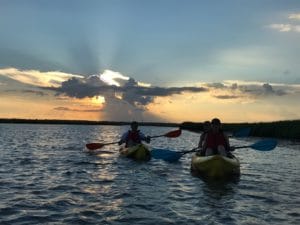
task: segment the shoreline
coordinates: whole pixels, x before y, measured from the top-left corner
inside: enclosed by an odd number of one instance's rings
[[[223,127],[224,131],[231,132],[237,131],[244,128],[250,128],[251,130],[249,136],[258,137],[275,138],[286,139],[296,141],[300,141],[300,120],[289,120],[285,121],[264,122],[248,123],[223,123]],[[130,125],[131,122],[117,121],[99,121],[77,120],[70,120],[34,119],[19,119],[15,118],[11,119],[0,118],[0,123],[11,124],[48,124],[59,125],[57,124],[66,125],[110,125],[115,126]],[[202,129],[202,123],[192,122],[172,123],[154,122],[139,122],[139,126],[147,126],[170,127],[177,127],[183,130],[191,131],[192,132],[201,133]]]
[[[224,131],[236,132],[237,131],[244,128],[250,128],[249,136],[254,137],[274,138],[291,140],[294,141],[300,141],[300,120],[288,120],[286,121],[263,122],[247,123],[223,123],[222,126]],[[182,122],[181,129],[189,130],[190,131],[200,133],[202,130],[202,123],[186,122]]]
[[[0,124],[3,123],[10,124],[8,123],[14,124],[12,123],[21,124],[51,124],[56,125],[60,124],[65,125],[110,125],[114,126],[129,125],[131,124],[131,122],[119,121],[99,121],[79,120],[67,120],[47,119],[19,119],[15,118],[11,119],[0,118]],[[173,127],[179,127],[181,123],[172,123],[152,122],[139,122],[140,127],[141,126],[152,126]]]

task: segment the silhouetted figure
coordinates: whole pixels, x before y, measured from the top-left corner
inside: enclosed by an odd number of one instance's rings
[[[145,136],[139,129],[138,131],[138,122],[134,121],[131,124],[131,130],[129,130],[122,135],[121,139],[118,144],[120,145],[124,143],[125,143],[125,147],[131,147],[136,145],[141,144],[142,141],[144,141],[148,143],[150,143],[151,139],[149,136]]]

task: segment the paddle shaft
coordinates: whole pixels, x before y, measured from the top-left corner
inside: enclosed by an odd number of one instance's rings
[[[119,141],[115,141],[117,142],[105,143],[92,143],[86,144],[86,147],[91,150],[93,150],[101,148],[106,145],[109,145],[119,143]],[[174,138],[179,136],[181,135],[181,131],[180,129],[178,130],[172,131],[162,135],[150,136],[149,138],[166,137]]]
[[[198,146],[197,148],[194,148],[191,150],[179,152],[182,156],[183,155],[188,153],[197,152],[195,151],[199,150]]]
[[[116,144],[120,142],[118,141],[114,141],[116,142],[107,143],[103,143],[103,146],[106,145]]]
[[[150,138],[154,138],[166,136],[164,135],[166,134],[162,135],[150,136]]]
[[[170,131],[170,132],[160,135],[150,136],[149,138],[165,137],[171,138],[175,138],[181,135],[181,131],[180,129],[178,130]]]
[[[251,145],[248,145],[244,146],[239,146],[233,148],[235,149],[247,148],[251,148],[253,146]]]

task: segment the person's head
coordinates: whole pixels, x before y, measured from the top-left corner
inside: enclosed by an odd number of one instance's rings
[[[131,128],[133,131],[137,131],[138,127],[138,122],[134,121],[132,122],[131,123]]]
[[[217,131],[221,129],[221,122],[218,118],[214,118],[213,120],[212,118],[211,125],[211,126],[214,131]]]
[[[211,126],[211,125],[210,121],[205,121],[203,124],[203,131],[206,132],[210,130]]]

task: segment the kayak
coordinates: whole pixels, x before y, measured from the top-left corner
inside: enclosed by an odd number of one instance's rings
[[[131,158],[138,161],[147,161],[151,159],[151,154],[149,149],[150,148],[143,144],[138,144],[138,145],[131,147],[126,148],[124,147],[120,149],[120,155],[130,158]]]
[[[239,175],[240,173],[240,163],[238,159],[233,155],[230,156],[232,157],[227,157],[219,155],[205,156],[200,156],[196,154],[195,153],[192,157],[191,166],[191,171],[198,175],[202,176],[206,178],[219,179],[224,179]]]

